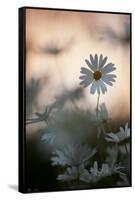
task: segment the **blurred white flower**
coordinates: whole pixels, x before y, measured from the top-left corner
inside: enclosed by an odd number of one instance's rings
[[[58,175],[57,180],[64,181],[66,181],[79,180],[81,176],[81,173],[82,175],[85,171],[86,170],[83,165],[78,166],[80,167],[72,166],[74,167],[69,167],[67,168],[65,173],[63,174]]]
[[[97,161],[95,161],[93,167],[90,168],[90,172],[83,174],[83,177],[82,175],[81,180],[83,180],[85,182],[96,182],[103,178],[107,177],[108,176],[112,175],[112,170],[109,166],[108,164],[104,164],[103,162],[101,169],[98,169],[98,165]]]
[[[103,57],[103,55],[101,54],[98,59],[98,55],[96,53],[94,57],[90,54],[90,61],[86,59],[85,61],[89,68],[90,69],[82,67],[81,69],[81,73],[84,74],[78,78],[82,79],[83,80],[79,83],[85,87],[91,85],[91,89],[90,90],[91,94],[95,94],[96,90],[98,94],[107,92],[107,89],[106,84],[111,86],[113,85],[112,82],[115,82],[116,75],[110,73],[116,69],[114,66],[114,64],[110,63],[106,64],[107,58],[108,57]]]
[[[79,166],[83,164],[86,165],[88,160],[96,153],[96,149],[92,149],[89,145],[83,144],[70,144],[61,151],[62,150],[57,150],[52,154],[55,155],[51,158],[52,164],[52,165],[56,165],[69,166]]]
[[[121,175],[125,175],[119,171],[124,168],[119,166],[118,167],[116,166],[113,168],[111,168],[108,164],[104,163],[102,165],[101,169],[98,168],[98,164],[97,161],[95,161],[93,167],[90,168],[90,171],[84,168],[84,165],[80,165],[79,167],[74,166],[70,167],[67,168],[65,173],[63,174],[58,175],[57,180],[62,181],[66,181],[79,180],[88,183],[94,183],[99,181],[103,178],[110,176],[116,173],[120,173]]]
[[[55,141],[57,138],[57,137],[56,133],[46,133],[42,136],[41,140],[44,141],[46,142],[44,143],[48,143],[52,145],[53,145]]]
[[[105,104],[106,103],[102,103],[100,106],[100,108],[98,112],[99,112],[99,120],[103,123],[107,122],[108,121],[112,119],[110,118],[109,117],[108,111]]]
[[[55,132],[47,133],[47,132],[42,135],[41,139],[45,144],[50,145],[52,145],[50,146],[56,149],[56,148],[63,149],[63,147],[65,147],[65,145],[72,144],[77,144],[81,142],[86,141],[89,136],[89,132],[87,133],[86,131],[85,133],[81,132],[78,133],[73,135],[74,134],[69,134],[69,133],[65,131],[66,132],[62,131],[64,132],[59,131],[61,132]]]
[[[119,132],[115,134],[116,133],[108,133],[106,137],[106,140],[110,142],[119,143],[120,143],[129,138],[130,138],[130,128],[128,128],[128,123],[125,124],[125,129],[121,127],[120,126],[120,131]]]
[[[80,180],[81,180],[88,183],[94,183],[99,181],[104,178],[112,175],[118,173],[123,175],[123,174],[120,170],[124,168],[119,166],[114,166],[113,168],[108,165],[107,163],[103,163],[101,168],[99,170],[97,161],[95,161],[93,167],[90,168],[90,171],[85,170],[84,173],[81,174]]]
[[[51,132],[53,133],[44,133],[44,134],[41,139],[47,144],[49,144],[54,147],[62,147],[69,143],[71,143],[72,139],[72,138],[69,134],[63,133]]]

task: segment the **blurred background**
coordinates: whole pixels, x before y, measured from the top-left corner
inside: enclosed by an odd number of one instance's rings
[[[52,190],[52,181],[54,188],[57,188],[56,177],[56,173],[49,162],[49,151],[40,142],[41,135],[46,131],[66,132],[72,134],[84,131],[89,133],[89,130],[94,130],[91,114],[95,109],[97,101],[97,95],[91,95],[88,87],[84,89],[79,86],[80,67],[86,67],[85,60],[89,58],[89,54],[102,54],[108,57],[108,62],[115,63],[117,77],[113,87],[108,87],[108,91],[105,95],[101,95],[100,103],[105,102],[112,121],[114,131],[118,130],[120,125],[130,121],[130,16],[125,14],[116,14],[81,12],[76,12],[33,9],[26,9],[26,119],[35,119],[40,114],[45,112],[46,106],[50,109],[47,117],[48,122],[42,121],[35,123],[29,123],[26,128],[28,141],[27,150],[28,171],[27,172],[28,191],[47,190]],[[46,169],[48,173],[42,173]]]
[[[108,62],[114,63],[117,69],[116,72],[117,77],[116,82],[113,87],[109,87],[107,93],[101,96],[100,102],[104,102],[107,103],[107,107],[110,112],[112,117],[117,117],[121,118],[126,116],[129,117],[130,95],[130,16],[128,15],[96,13],[76,12],[59,11],[45,10],[27,9],[26,14],[26,36],[27,50],[26,71],[28,92],[31,99],[29,97],[28,102],[32,107],[30,112],[28,105],[29,115],[31,115],[36,111],[43,111],[43,106],[54,103],[56,97],[60,95],[64,91],[71,91],[79,87],[79,83],[80,69],[82,66],[86,67],[85,58],[89,58],[89,54],[101,53],[105,56],[108,56]],[[90,95],[88,86],[86,89],[83,89],[85,98],[82,103],[78,102],[79,107],[87,108],[91,107],[95,109],[97,96],[95,95]]]

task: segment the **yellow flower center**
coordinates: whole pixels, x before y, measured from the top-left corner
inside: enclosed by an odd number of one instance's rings
[[[95,71],[93,75],[93,77],[96,81],[100,79],[102,77],[102,73],[99,71]]]

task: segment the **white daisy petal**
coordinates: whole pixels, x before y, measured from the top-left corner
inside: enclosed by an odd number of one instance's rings
[[[114,64],[111,63],[107,64],[103,69],[102,67],[101,71],[104,75],[109,73],[115,70],[116,68],[115,69]]]
[[[94,61],[95,65],[96,69],[98,66],[98,57],[96,53],[95,55]]]
[[[111,81],[108,77],[104,76],[102,79],[105,83],[111,86],[113,85],[112,82],[112,78]]]
[[[100,60],[99,64],[99,68],[101,71],[101,69],[105,64],[107,60],[107,55],[102,61],[102,63]]]
[[[129,130],[128,129],[128,123],[126,123],[125,126],[125,131]]]
[[[119,139],[117,135],[113,133],[110,133],[109,135],[108,133],[106,138],[108,141],[112,141],[113,142],[114,141],[119,142]]]
[[[126,139],[126,134],[125,133],[121,134],[121,131],[117,133],[118,139],[119,137],[119,141],[123,141],[124,139],[125,137]]]
[[[113,74],[105,74],[107,75],[103,75],[102,77],[106,77],[111,80],[112,78],[116,78],[117,76]]]
[[[90,53],[90,60],[92,65],[94,65],[94,59],[92,55]]]
[[[108,81],[105,82],[105,83],[111,86],[113,86],[112,82]]]
[[[93,71],[95,70],[95,66],[94,68],[93,64],[90,63],[89,60],[85,59],[85,61],[88,67]]]
[[[83,79],[87,78],[87,75],[83,75],[79,77],[79,79]]]
[[[107,81],[111,82],[115,82],[116,75],[112,74],[107,74],[102,76],[102,79],[105,83]]]
[[[125,124],[125,129],[122,127],[120,127],[120,131],[114,134],[115,133],[111,133],[107,134],[106,140],[109,141],[111,141],[117,143],[123,143],[123,141],[128,139],[129,137],[130,139],[130,129],[127,129],[127,124]]]
[[[97,93],[100,94],[100,81],[97,81]]]
[[[105,83],[107,81],[111,82],[115,82],[115,79],[109,78],[107,77],[103,77],[102,79]]]
[[[98,58],[95,54],[96,57],[95,58],[90,54],[91,68],[93,71],[96,71],[97,69]]]
[[[93,72],[96,71],[97,67],[95,64],[95,60],[93,56],[90,54],[90,59],[91,63],[86,59],[85,62],[87,62],[88,61],[89,62],[89,66],[90,68]]]
[[[100,67],[103,61],[103,55],[101,54],[99,58],[99,67]]]
[[[127,137],[130,137],[130,129],[128,129],[127,132]]]
[[[83,85],[84,88],[91,84],[93,80],[88,77],[85,77],[85,79],[82,79],[84,80],[80,82],[80,85]],[[81,78],[81,77],[80,76],[80,78]]]
[[[95,81],[93,81],[90,91],[93,95],[96,91],[97,87],[97,82]]]
[[[93,80],[93,76],[91,75],[83,75],[78,78],[80,79],[88,79]]]
[[[84,74],[91,75],[92,77],[93,73],[88,69],[83,67],[81,67],[81,71],[80,72]]]
[[[110,142],[114,142],[115,141],[111,138],[107,137],[106,138],[105,137],[106,141]]]
[[[105,93],[107,90],[106,86],[103,81],[100,81],[100,87],[103,94],[105,94]]]
[[[97,93],[100,94],[102,92],[101,87],[101,83],[102,85],[101,80],[97,80],[99,81],[96,81],[97,85]]]
[[[116,82],[116,80],[115,79],[111,79],[111,82]]]
[[[120,131],[124,136],[125,132],[124,129],[122,128],[124,127],[120,127]]]

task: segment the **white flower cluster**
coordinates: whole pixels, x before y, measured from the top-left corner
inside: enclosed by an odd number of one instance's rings
[[[88,160],[96,153],[96,149],[92,149],[89,145],[83,144],[71,144],[69,145],[62,150],[64,151],[57,150],[54,152],[53,153],[53,157],[51,158],[52,162],[52,165],[56,165],[69,166],[75,166],[86,165]]]
[[[106,140],[109,142],[120,143],[129,138],[130,138],[130,128],[128,128],[128,123],[125,124],[125,129],[122,127],[120,127],[120,131],[119,132],[115,134],[116,133],[108,133],[106,137]]]
[[[82,181],[86,183],[95,183],[105,178],[114,174],[123,174],[120,170],[124,168],[119,166],[118,167],[114,166],[113,168],[108,165],[109,164],[103,163],[101,169],[98,168],[98,164],[96,160],[93,165],[93,167],[91,167],[89,171],[83,167],[85,166],[83,165],[78,166],[80,167],[72,166],[67,168],[65,173],[58,176],[57,179],[57,180],[64,181],[69,181],[78,180]]]
[[[122,167],[118,166],[119,167],[114,166],[113,168],[108,165],[110,164],[104,163],[103,163],[101,168],[99,170],[98,163],[96,160],[93,165],[94,166],[90,168],[90,171],[86,170],[84,172],[81,176],[81,180],[85,182],[92,183],[98,182],[99,181],[104,178],[105,178],[114,174],[121,173],[120,170],[123,169]]]

